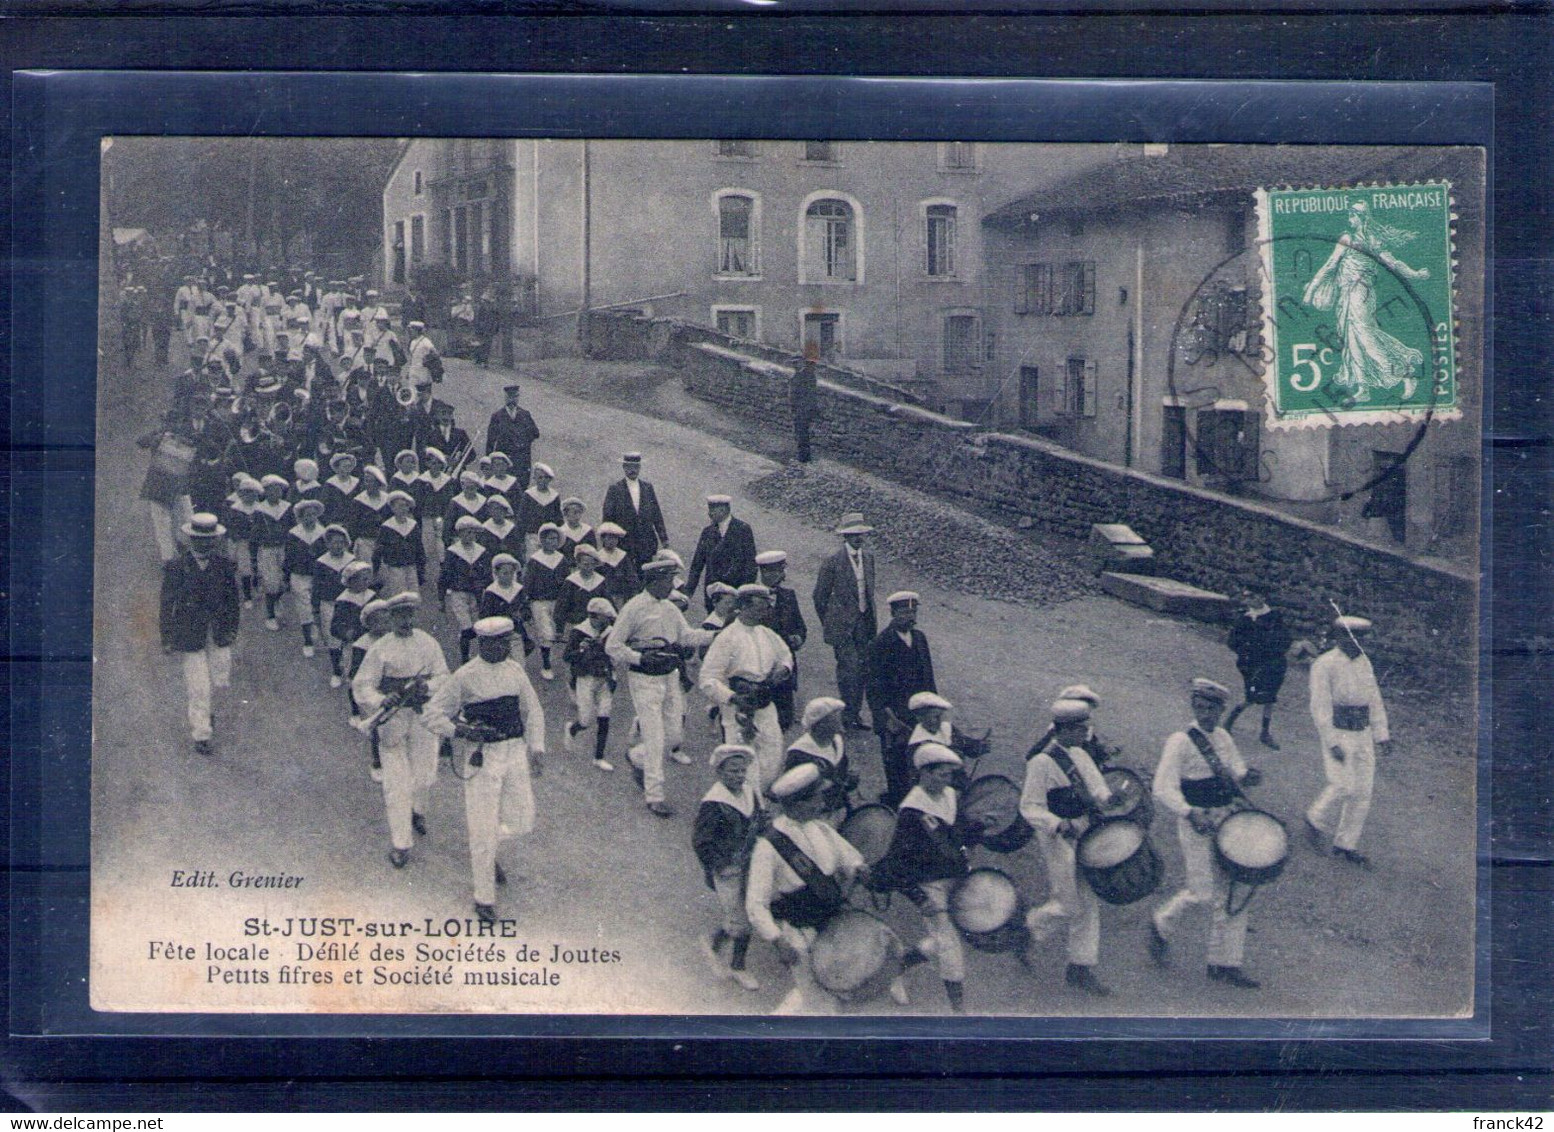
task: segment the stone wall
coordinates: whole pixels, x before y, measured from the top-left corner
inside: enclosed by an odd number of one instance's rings
[[[1476,578],[1469,570],[1424,563],[1252,502],[1227,497],[1159,476],[1116,467],[1038,439],[979,431],[978,426],[822,378],[812,435],[815,452],[944,498],[1000,521],[1083,540],[1094,522],[1126,522],[1155,548],[1160,573],[1232,595],[1241,584],[1258,584],[1293,615],[1298,634],[1315,638],[1333,616],[1329,601],[1378,621],[1378,666],[1415,670],[1408,683],[1423,683],[1428,675],[1460,677],[1464,658],[1477,655]],[[646,319],[610,320],[652,324],[610,329],[608,340],[617,348],[626,341],[664,344],[644,358],[677,361],[687,391],[780,433],[792,430],[789,390],[791,368],[716,343],[678,339],[676,329]]]

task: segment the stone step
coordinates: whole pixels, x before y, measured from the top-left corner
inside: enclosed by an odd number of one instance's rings
[[[1123,600],[1161,612],[1208,622],[1224,622],[1234,613],[1234,604],[1228,596],[1172,579],[1155,576],[1109,571],[1101,574],[1101,585],[1106,592]]]

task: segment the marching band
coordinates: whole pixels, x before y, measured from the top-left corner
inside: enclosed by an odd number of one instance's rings
[[[1167,737],[1149,786],[1091,726],[1101,698],[1083,683],[1061,688],[1051,706],[1051,728],[1028,749],[1023,783],[977,772],[990,743],[951,724],[952,703],[939,693],[916,592],[891,593],[887,625],[875,621],[875,564],[864,514],[840,516],[841,548],[823,562],[811,603],[837,659],[837,694],[799,698],[798,656],[809,634],[781,549],[763,549],[726,494],[707,494],[708,518],[689,571],[675,552],[640,452],[627,452],[593,525],[584,499],[560,495],[556,470],[531,456],[540,432],[513,383],[487,427],[484,456],[433,391],[447,370],[423,323],[408,321],[403,348],[389,308],[359,280],[316,282],[289,290],[251,275],[231,294],[188,276],[173,305],[190,356],[162,425],[140,441],[152,455],[143,490],[163,567],[163,647],[182,657],[194,751],[215,756],[212,692],[232,683],[231,646],[256,601],[268,631],[295,624],[305,660],[327,651],[328,679],[368,742],[394,870],[409,866],[444,758],[463,785],[473,906],[481,921],[497,918],[502,846],[544,820],[534,784],[546,750],[546,713],[526,663],[534,651],[542,682],[566,665],[563,749],[573,754],[589,731],[593,766],[609,773],[617,692],[623,683],[635,718],[624,752],[649,813],[668,820],[665,759],[686,764],[687,721],[710,711],[718,742],[690,841],[718,916],[700,949],[715,976],[758,991],[746,962],[756,938],[775,947],[792,980],[777,1012],[831,1013],[906,994],[901,973],[919,962],[935,965],[951,1011],[965,1012],[966,947],[1030,963],[1033,950],[1063,929],[1067,988],[1097,998],[1113,994],[1101,979],[1101,905],[1138,906],[1160,889],[1164,870],[1149,827],[1156,802],[1173,817],[1185,883],[1142,919],[1143,956],[1169,966],[1186,915],[1208,909],[1207,978],[1242,991],[1260,986],[1243,968],[1250,899],[1280,874],[1289,851],[1286,826],[1247,796],[1260,780],[1229,735],[1231,691],[1204,677],[1189,686],[1190,724]],[[1312,665],[1310,700],[1328,786],[1303,817],[1307,839],[1340,860],[1370,868],[1358,845],[1372,795],[1376,750],[1388,742],[1386,710],[1362,641],[1371,622],[1340,614],[1330,650]],[[1252,703],[1263,704],[1263,745],[1290,635],[1262,603],[1233,639]],[[1033,841],[1046,876],[1046,899],[1030,909],[1005,871],[974,859],[1021,852]],[[870,712],[885,789],[878,802],[861,799],[849,732],[867,731]],[[876,913],[891,892],[904,893],[920,915],[924,935],[908,948]],[[434,596],[458,635],[458,667],[417,617]],[[691,594],[704,580],[707,618],[686,619]]]

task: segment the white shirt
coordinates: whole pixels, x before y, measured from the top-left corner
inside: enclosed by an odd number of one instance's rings
[[[700,685],[704,694],[714,703],[727,704],[735,694],[728,681],[735,674],[745,674],[764,679],[780,666],[792,669],[793,660],[791,650],[773,630],[761,625],[747,625],[737,619],[717,634],[702,663]]]
[[[858,597],[858,604],[859,612],[867,612],[867,597],[865,591],[864,569],[862,551],[848,546],[846,548],[855,578]]]
[[[625,602],[607,641],[606,651],[617,664],[640,665],[642,656],[637,646],[645,647],[650,640],[659,639],[673,645],[704,645],[714,640],[711,631],[691,628],[677,607],[666,599],[660,600],[645,590]]]
[[[425,709],[423,719],[425,726],[435,734],[452,737],[455,733],[454,717],[467,705],[513,695],[520,698],[520,712],[524,725],[523,740],[532,754],[543,754],[545,750],[545,718],[541,703],[521,663],[511,656],[499,663],[493,664],[477,656],[466,663],[440,683]]]
[[[628,477],[625,480],[626,487],[634,510],[640,511],[640,505],[641,489],[639,479]]]
[[[1334,728],[1332,716],[1334,706],[1365,706],[1369,708],[1371,736],[1377,741],[1389,741],[1389,723],[1370,659],[1364,652],[1352,660],[1340,649],[1335,647],[1316,659],[1310,669],[1310,710],[1324,750],[1337,743],[1338,730]]]
[[[406,638],[391,632],[380,638],[368,649],[352,685],[352,692],[359,705],[370,715],[380,708],[385,696],[377,689],[383,677],[408,678],[424,675],[428,677],[434,693],[449,670],[440,646],[426,631],[414,628]]]
[[[1186,816],[1191,808],[1181,791],[1181,779],[1203,779],[1212,777],[1215,773],[1184,730],[1172,734],[1166,741],[1153,783],[1153,796],[1170,810],[1180,816]],[[1229,774],[1239,783],[1248,770],[1232,737],[1220,726],[1207,736],[1210,745]]]
[[[1049,834],[1055,833],[1063,820],[1049,810],[1047,797],[1049,791],[1073,786],[1072,781],[1052,757],[1045,751],[1028,761],[1019,807],[1021,816],[1034,827]],[[1086,751],[1077,746],[1065,748],[1082,782],[1096,801],[1104,805],[1110,802],[1112,796],[1103,776]]]
[[[746,911],[754,929],[766,942],[777,942],[782,931],[769,910],[772,900],[782,895],[798,891],[804,887],[802,879],[781,857],[765,836],[755,841],[746,888]],[[857,850],[833,828],[819,820],[797,823],[784,814],[773,821],[772,828],[786,835],[804,855],[812,861],[821,872],[831,876],[856,874],[865,864]]]

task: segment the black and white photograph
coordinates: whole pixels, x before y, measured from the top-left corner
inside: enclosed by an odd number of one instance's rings
[[[1480,461],[1484,404],[1485,152],[1469,147],[725,139],[117,137],[102,139],[93,616],[90,1005],[100,1012],[232,1014],[988,1016],[1164,1019],[1447,1020],[1473,1016],[1478,955]]]

